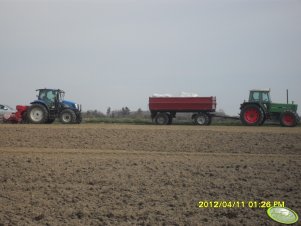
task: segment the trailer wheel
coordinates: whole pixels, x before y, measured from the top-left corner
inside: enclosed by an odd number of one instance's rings
[[[280,117],[280,123],[282,126],[289,127],[293,127],[297,125],[298,117],[298,116],[295,112],[291,111],[286,111],[282,113]]]
[[[169,121],[169,115],[166,113],[160,113],[156,115],[155,119],[155,123],[158,125],[167,125]]]
[[[196,120],[195,119],[197,115],[198,114],[193,114],[191,118],[192,118],[192,122],[195,126],[196,124]]]
[[[209,119],[207,125],[211,125],[212,121],[212,117],[209,115],[208,114]]]
[[[211,123],[211,119],[210,116],[209,116],[205,113],[200,113],[196,115],[195,115],[194,119],[194,123],[197,125],[209,125]]]

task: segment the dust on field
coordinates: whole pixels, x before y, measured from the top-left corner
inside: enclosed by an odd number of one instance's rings
[[[204,209],[198,208],[198,201],[283,201],[290,208],[301,214],[300,188],[301,184],[300,168],[301,164],[301,128],[261,127],[234,127],[154,126],[110,125],[75,125],[71,126],[55,125],[0,125],[0,159],[0,225],[145,225],[278,225],[268,218],[264,208],[211,208]]]

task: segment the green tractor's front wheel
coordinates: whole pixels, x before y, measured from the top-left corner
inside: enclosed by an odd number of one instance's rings
[[[263,124],[264,120],[264,114],[262,110],[259,106],[254,104],[249,104],[251,105],[248,105],[243,108],[242,109],[240,115],[240,119],[243,124],[249,126],[258,126]]]
[[[282,126],[289,127],[293,127],[297,125],[299,117],[298,116],[296,112],[290,111],[287,111],[283,112],[280,116],[280,123]]]
[[[70,109],[66,109],[62,111],[59,118],[60,118],[61,123],[66,124],[71,124],[76,123],[76,115],[74,111]]]

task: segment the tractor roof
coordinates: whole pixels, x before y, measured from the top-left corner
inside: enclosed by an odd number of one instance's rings
[[[249,91],[253,91],[254,93],[254,91],[261,92],[269,92],[272,90],[268,89],[253,89]]]
[[[50,90],[57,91],[61,93],[65,93],[63,90],[59,89],[53,89],[45,88],[43,89],[38,89],[35,91],[46,90]]]

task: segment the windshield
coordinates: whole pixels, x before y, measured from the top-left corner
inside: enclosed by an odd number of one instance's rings
[[[59,92],[59,102],[61,102],[65,99],[64,98],[65,93],[63,92]]]
[[[55,101],[56,97],[56,91],[54,90],[40,90],[39,97],[39,99],[49,103],[53,103]]]
[[[251,92],[250,99],[252,101],[254,101],[259,102],[260,98],[260,92],[256,92],[258,91],[254,92]]]
[[[265,102],[270,102],[270,100],[269,93],[267,92],[263,92],[262,95],[262,101]]]

